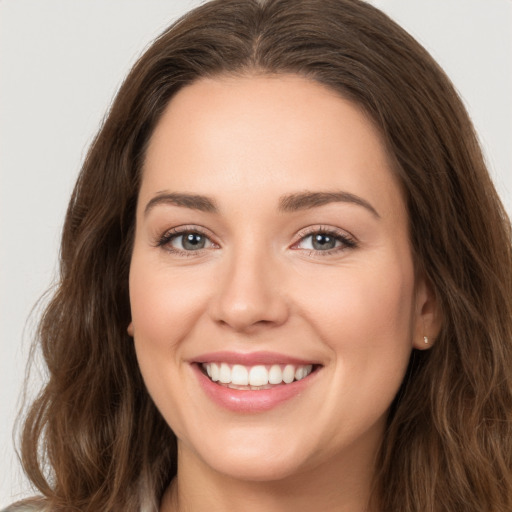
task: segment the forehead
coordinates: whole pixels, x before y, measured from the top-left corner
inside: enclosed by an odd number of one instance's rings
[[[380,134],[372,122],[357,105],[319,83],[294,75],[223,77],[200,80],[180,90],[168,105],[150,140],[144,167],[141,195],[155,193],[169,188],[189,192],[222,194],[228,189],[240,198],[273,194],[284,194],[296,190],[340,188],[378,202],[384,209],[401,200],[400,188],[390,166],[390,159]]]

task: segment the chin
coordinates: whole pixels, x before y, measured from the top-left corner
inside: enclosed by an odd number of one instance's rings
[[[201,464],[205,465],[215,472],[225,475],[234,479],[258,482],[283,480],[304,470],[307,465],[305,450],[297,440],[292,443],[290,438],[287,443],[275,436],[270,436],[262,432],[249,435],[232,435],[228,432],[226,436],[212,437],[211,443],[196,443],[195,454]]]
[[[219,461],[205,461],[217,472],[237,480],[243,480],[249,482],[271,482],[284,480],[303,471],[303,465],[297,460],[298,456],[291,459],[288,457],[262,455],[261,452],[250,456],[226,457]]]

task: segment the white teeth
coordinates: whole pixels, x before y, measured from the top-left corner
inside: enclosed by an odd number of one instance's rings
[[[295,367],[292,365],[286,365],[283,371],[283,381],[286,383],[292,383],[295,377]]]
[[[311,373],[312,369],[312,365],[308,365],[306,366],[298,367],[295,373],[295,380],[300,380],[304,378]]]
[[[301,378],[296,380],[299,380],[306,377],[312,372],[313,368],[313,366],[311,365],[306,365],[308,366],[304,367],[304,372]]]
[[[250,369],[249,376],[249,384],[252,386],[263,386],[267,385],[269,381],[269,377],[267,369],[261,365],[254,366]]]
[[[269,367],[262,365],[257,365],[250,367],[237,364],[231,366],[227,363],[204,363],[202,366],[206,373],[212,381],[221,383],[237,389],[246,387],[251,389],[258,388],[267,388],[271,385],[286,384],[301,380],[309,375],[313,369],[313,365],[302,365],[298,366],[290,364],[284,366],[276,364]]]
[[[222,383],[226,384],[231,382],[231,371],[230,367],[226,363],[222,363],[220,366],[219,377],[219,381]]]
[[[208,369],[208,367],[210,367],[211,375],[211,380],[215,382],[219,380],[219,366],[216,364],[214,363],[210,365],[206,365]]]
[[[250,380],[249,375],[247,368],[241,365],[234,365],[231,370],[231,383],[237,385],[248,385]]]
[[[268,380],[269,384],[280,384],[282,381],[282,371],[280,366],[278,365],[272,365],[269,371]]]
[[[300,367],[296,369],[295,374],[294,376],[295,380],[301,380],[304,376],[305,372],[304,367]]]

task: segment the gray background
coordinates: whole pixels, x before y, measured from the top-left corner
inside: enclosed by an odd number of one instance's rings
[[[176,17],[201,2],[189,0],[0,0],[0,383],[0,507],[30,493],[13,450],[12,431],[22,385],[29,345],[40,309],[32,306],[55,278],[59,235],[68,198],[87,147],[125,74],[150,41]],[[512,0],[373,0],[374,4],[386,11],[425,46],[448,72],[464,100],[480,136],[491,172],[508,210],[512,213]],[[36,390],[41,377],[36,373],[29,388],[31,395]]]

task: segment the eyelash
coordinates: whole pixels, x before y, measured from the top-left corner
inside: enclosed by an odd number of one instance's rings
[[[330,249],[324,251],[312,249],[307,252],[308,256],[318,256],[322,257],[337,254],[348,249],[354,249],[358,247],[358,244],[355,238],[346,232],[333,228],[322,226],[308,228],[299,233],[299,240],[293,245],[296,246],[307,238],[313,235],[318,234],[329,236],[333,238],[337,241],[341,242],[341,246]]]
[[[186,251],[174,248],[170,244],[174,239],[187,234],[199,234],[211,241],[210,236],[201,229],[196,226],[185,226],[178,228],[174,228],[165,232],[158,240],[156,245],[163,248],[173,254],[186,257],[192,257],[202,253],[205,249],[201,249],[194,251]]]
[[[358,243],[354,237],[343,231],[322,226],[308,228],[299,234],[299,240],[295,243],[293,247],[297,246],[301,242],[312,235],[319,234],[333,237],[337,242],[341,242],[341,246],[330,249],[324,251],[312,249],[307,251],[307,256],[328,256],[350,249],[358,248]],[[171,253],[179,256],[190,257],[196,256],[203,253],[204,250],[209,250],[204,248],[193,251],[180,250],[173,247],[169,244],[175,239],[186,234],[198,234],[208,239],[213,245],[217,245],[211,239],[209,235],[200,228],[196,226],[186,226],[178,228],[174,228],[165,232],[157,241],[156,246],[161,247]]]

